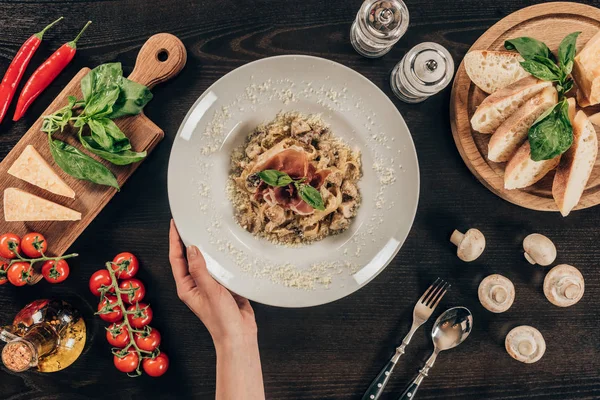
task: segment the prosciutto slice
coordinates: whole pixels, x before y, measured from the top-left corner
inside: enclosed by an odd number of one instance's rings
[[[305,178],[305,182],[316,189],[320,188],[331,171],[326,169],[318,171],[313,163],[309,162],[306,152],[300,146],[292,146],[286,149],[277,146],[262,154],[257,163],[253,169],[254,172],[258,172],[271,169],[284,172],[294,179],[297,180]],[[268,186],[265,182],[261,182],[255,194],[257,200],[262,198],[270,205],[279,205],[285,209],[288,209],[300,215],[309,215],[314,213],[314,209],[308,204],[302,200],[294,184],[290,184],[283,187],[274,187]]]

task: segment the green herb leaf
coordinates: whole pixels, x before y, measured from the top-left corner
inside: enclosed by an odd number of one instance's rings
[[[108,118],[105,118],[100,121],[103,125],[107,135],[111,138],[112,142],[112,147],[107,151],[115,152],[119,152],[125,150],[131,150],[131,145],[129,140],[127,137],[112,120]]]
[[[78,179],[85,180],[103,185],[111,186],[119,189],[118,183],[112,172],[99,162],[72,146],[59,140],[53,140],[49,133],[48,137],[51,153],[55,161],[64,172]]]
[[[577,38],[582,32],[573,32],[565,37],[561,42],[558,49],[558,57],[561,69],[562,69],[565,75],[569,75],[571,73],[576,52],[576,44]]]
[[[119,86],[114,86],[114,87],[93,93],[89,100],[87,100],[83,113],[83,115],[90,117],[101,118],[111,114],[113,110],[113,106],[117,100],[120,92]]]
[[[131,115],[136,115],[140,113],[148,102],[153,98],[151,91],[145,86],[125,78],[123,78],[120,85],[120,93],[118,98],[113,107],[113,112],[107,117],[114,119],[124,116]]]
[[[116,153],[105,151],[95,142],[91,136],[80,136],[80,141],[85,149],[116,165],[128,165],[143,160],[147,154],[146,152],[135,152],[128,150],[124,150]]]
[[[315,188],[309,185],[305,184],[296,185],[300,196],[305,202],[313,208],[317,210],[323,211],[325,208],[323,199],[319,191]]]
[[[504,45],[507,50],[514,50],[518,51],[521,56],[526,60],[531,60],[535,55],[553,60],[553,56],[550,50],[544,43],[533,38],[527,37],[520,37],[513,39],[507,40]]]
[[[120,85],[123,75],[121,63],[109,63],[100,65],[89,72],[81,81],[81,87],[85,102],[88,103],[93,95],[99,92],[111,89]]]
[[[265,170],[258,173],[259,178],[269,185],[276,187],[281,187],[286,186],[294,182],[292,178],[286,173],[275,170]]]
[[[547,81],[560,81],[560,76],[556,74],[547,66],[537,61],[531,60],[527,60],[520,63],[523,69],[535,77]]]
[[[90,128],[91,136],[96,143],[103,149],[107,150],[112,148],[112,142],[111,138],[107,135],[103,124],[99,120],[91,119],[86,122]]]
[[[573,131],[568,114],[568,101],[564,99],[553,107],[548,110],[537,119],[529,130],[528,134],[531,151],[531,159],[537,161],[548,160],[560,155],[571,147],[573,140]]]

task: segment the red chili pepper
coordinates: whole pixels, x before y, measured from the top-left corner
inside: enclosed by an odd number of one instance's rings
[[[23,115],[36,98],[40,95],[70,62],[73,58],[76,52],[76,43],[83,33],[91,23],[89,20],[82,30],[73,41],[66,43],[57,50],[34,72],[25,85],[19,97],[14,116],[12,121],[18,121]]]
[[[18,85],[31,59],[36,51],[39,47],[45,33],[48,30],[64,18],[60,18],[48,25],[41,31],[33,35],[26,41],[22,45],[9,66],[0,84],[0,123],[1,123],[9,107],[15,93]]]

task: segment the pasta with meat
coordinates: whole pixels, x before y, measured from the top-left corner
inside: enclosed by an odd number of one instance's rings
[[[233,203],[236,220],[243,228],[254,234],[280,244],[292,245],[313,242],[344,231],[356,215],[361,199],[357,184],[362,175],[360,151],[352,149],[340,139],[333,136],[330,130],[317,115],[305,116],[298,113],[279,113],[275,120],[257,127],[247,138],[244,145],[234,151],[231,158],[229,193]],[[276,176],[284,176],[284,181],[274,183],[265,179],[264,172],[277,171]]]

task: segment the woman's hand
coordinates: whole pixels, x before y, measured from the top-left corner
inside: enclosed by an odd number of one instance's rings
[[[190,246],[187,250],[187,259],[186,259],[183,245],[173,221],[171,221],[170,232],[170,248],[169,257],[179,297],[204,324],[212,336],[217,354],[217,391],[216,396],[217,400],[242,399],[255,400],[264,399],[264,393],[257,339],[257,329],[253,310],[248,300],[230,292],[213,279],[209,273],[203,256],[196,246]]]

